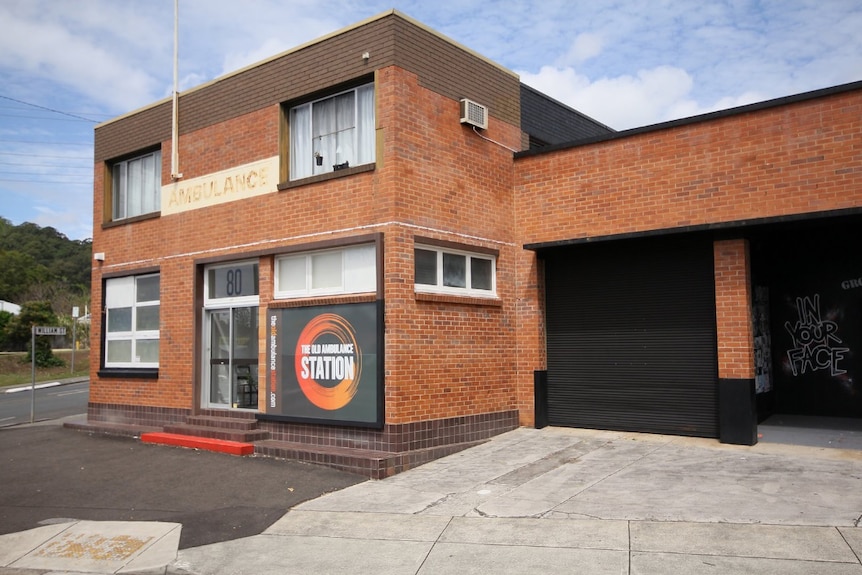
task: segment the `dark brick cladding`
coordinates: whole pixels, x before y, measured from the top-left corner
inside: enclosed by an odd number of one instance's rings
[[[614,130],[540,93],[526,85],[521,85],[521,127],[523,131],[542,140],[547,144],[558,144],[580,140],[593,137],[612,134]]]
[[[341,448],[360,449],[393,453],[414,451],[460,443],[467,443],[486,440],[493,436],[518,427],[518,411],[511,411],[482,414],[400,424],[388,424],[381,430],[266,421],[261,417],[260,428],[269,432],[273,440],[310,446],[328,446]]]
[[[520,122],[520,84],[517,76],[445,40],[429,30],[394,12],[328,38],[180,95],[179,104],[180,133],[184,134],[279,103],[306,96],[333,86],[371,74],[375,70],[395,64],[418,75],[421,84],[438,93],[454,99],[468,97],[488,106],[490,115],[517,126]],[[171,136],[171,104],[169,100],[97,127],[95,162],[105,161],[168,141]],[[365,51],[372,55],[366,64],[361,56]]]

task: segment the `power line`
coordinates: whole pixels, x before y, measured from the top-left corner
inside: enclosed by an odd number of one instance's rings
[[[13,183],[49,184],[47,183],[56,184],[83,185],[91,183],[92,179],[89,180],[85,179],[73,181],[67,180],[63,180],[19,179],[8,179],[2,178],[0,182]]]
[[[24,167],[29,168],[56,168],[73,169],[88,170],[92,171],[93,167],[89,165],[54,164],[25,163],[19,162],[10,162],[0,161],[0,165]]]
[[[98,121],[87,118],[71,113],[62,111],[39,105],[2,95],[0,95],[0,99],[1,98],[43,110],[68,116],[82,120],[94,123],[98,123]]]
[[[63,122],[77,122],[90,121],[85,119],[73,118],[53,118],[49,117],[27,116],[20,115],[14,114],[0,114],[0,117],[8,117],[22,119],[26,119],[46,121]]]
[[[9,140],[0,140],[0,143],[25,144],[52,145],[67,145],[88,146],[92,146],[92,143],[76,142],[58,142],[36,141]]]
[[[74,160],[92,160],[92,156],[65,156],[57,155],[35,154],[22,153],[8,152],[0,150],[0,155],[5,155],[18,156],[40,158],[52,158]]]

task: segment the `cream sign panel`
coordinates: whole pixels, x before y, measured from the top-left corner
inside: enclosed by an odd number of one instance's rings
[[[271,158],[247,164],[205,176],[180,181],[163,186],[161,192],[161,215],[167,215],[261,195],[277,191],[278,155]]]

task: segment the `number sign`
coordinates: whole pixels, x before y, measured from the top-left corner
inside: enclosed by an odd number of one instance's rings
[[[259,295],[258,276],[258,265],[254,263],[242,263],[240,264],[211,268],[209,272],[209,299],[233,298]]]

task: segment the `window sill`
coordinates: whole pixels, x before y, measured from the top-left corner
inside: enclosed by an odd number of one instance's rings
[[[97,373],[98,377],[103,378],[144,379],[158,379],[159,375],[159,368],[102,368]]]
[[[441,303],[447,303],[468,305],[494,307],[502,307],[502,300],[497,297],[490,298],[486,298],[467,295],[441,294],[424,292],[414,292],[416,301],[423,301]]]
[[[364,303],[377,301],[377,296],[374,292],[369,294],[347,294],[331,295],[316,297],[306,297],[290,299],[280,299],[274,300],[269,303],[268,307],[273,309],[303,307],[323,305],[335,305],[353,303]]]
[[[282,191],[311,184],[349,176],[361,173],[370,172],[376,170],[376,164],[372,163],[353,167],[351,167],[340,170],[317,175],[293,181],[284,182],[278,183],[277,190]]]
[[[160,211],[150,213],[118,220],[110,221],[102,223],[102,229],[108,229],[151,219],[156,219],[160,217]]]

